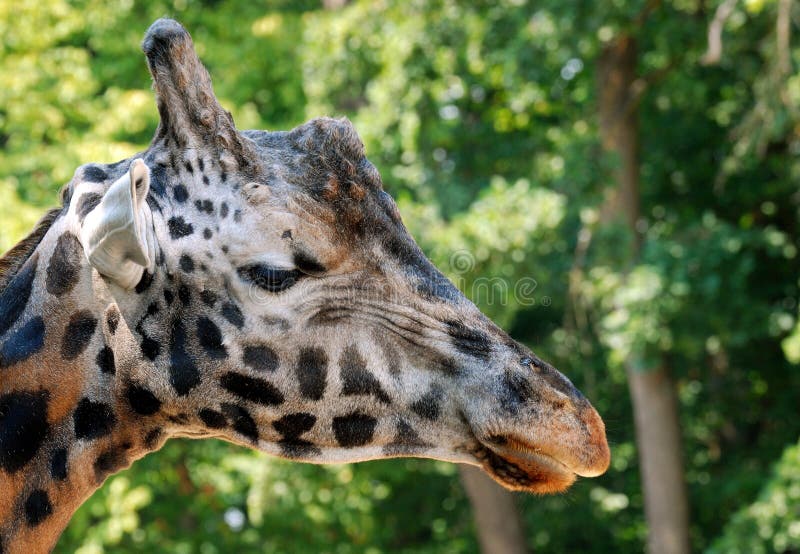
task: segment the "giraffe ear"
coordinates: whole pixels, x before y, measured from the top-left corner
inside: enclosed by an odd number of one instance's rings
[[[148,168],[140,158],[131,163],[129,172],[112,184],[95,209],[87,215],[81,229],[81,240],[89,262],[101,274],[127,289],[133,288],[140,280],[145,269],[153,270],[155,254],[155,241],[152,229],[150,211],[145,201],[149,189],[150,177]]]

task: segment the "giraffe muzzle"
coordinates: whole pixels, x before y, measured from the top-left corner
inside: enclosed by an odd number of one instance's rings
[[[490,367],[471,375],[469,387],[462,398],[465,414],[478,445],[475,455],[485,471],[507,488],[536,493],[554,493],[566,490],[578,477],[594,477],[604,474],[610,463],[610,454],[603,421],[589,401],[564,375],[519,344],[509,344],[512,348]]]
[[[575,431],[554,430],[550,433],[538,434],[533,438],[522,438],[518,434],[506,435],[493,435],[482,441],[476,456],[487,473],[506,488],[540,494],[559,493],[570,487],[578,477],[596,477],[605,473],[610,463],[610,453],[602,420],[593,407],[587,405],[579,415],[584,432],[575,438]]]

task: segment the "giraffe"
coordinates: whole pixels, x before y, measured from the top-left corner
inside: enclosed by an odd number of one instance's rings
[[[148,29],[142,44],[155,89],[160,122],[148,149],[118,163],[81,165],[61,192],[61,206],[49,212],[30,235],[0,259],[0,553],[51,551],[75,510],[109,477],[175,437],[217,438],[295,461],[333,464],[406,455],[477,465],[506,488],[537,493],[563,492],[579,476],[598,476],[608,468],[610,456],[601,416],[567,378],[494,325],[431,264],[410,236],[353,126],[345,119],[318,118],[287,132],[239,131],[217,99],[188,32],[175,20],[159,19]]]

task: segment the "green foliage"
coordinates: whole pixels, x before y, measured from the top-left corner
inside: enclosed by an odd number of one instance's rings
[[[797,392],[800,388],[799,242],[800,47],[790,42],[787,68],[775,45],[776,0],[738,2],[724,29],[723,57],[716,66],[701,65],[709,23],[718,2],[623,0],[613,2],[409,0],[355,1],[338,10],[322,10],[317,1],[149,0],[0,2],[0,250],[21,239],[80,163],[116,161],[146,147],[158,120],[139,45],[144,30],[156,16],[173,15],[189,27],[222,101],[242,128],[285,129],[319,114],[351,117],[413,234],[436,263],[495,320],[569,375],[605,416],[613,451],[611,471],[600,479],[580,482],[564,497],[520,498],[531,546],[545,552],[642,552],[646,529],[623,359],[633,358],[642,371],[658,361],[667,365],[677,380],[695,551],[788,551],[797,550],[797,446],[788,449],[766,487],[764,475],[787,445],[798,441]],[[432,461],[400,460],[328,467],[288,464],[217,442],[174,442],[108,482],[79,512],[58,546],[60,552],[476,552],[471,516],[453,466]],[[617,161],[603,156],[597,129],[596,59],[604,44],[622,32],[636,36],[639,51],[642,200],[641,254],[635,264],[626,255],[632,236],[601,220],[603,199]]]
[[[756,501],[737,512],[732,518],[721,537],[713,543],[707,552],[711,554],[760,554],[770,552],[790,552],[800,550],[800,443],[787,447],[774,469],[771,476],[760,492]]]
[[[309,552],[338,553],[385,552],[472,552],[476,549],[467,502],[455,476],[456,468],[451,464],[414,459],[319,467],[266,459],[262,456],[216,441],[175,441],[170,442],[163,450],[138,462],[134,469],[114,477],[79,510],[59,544],[59,551],[86,554],[101,552]],[[410,482],[424,482],[424,489],[409,486]]]

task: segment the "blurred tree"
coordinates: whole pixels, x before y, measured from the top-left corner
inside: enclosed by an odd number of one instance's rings
[[[648,522],[648,552],[655,554],[680,554],[689,552],[688,505],[685,488],[681,443],[676,396],[672,379],[663,360],[650,361],[651,353],[632,347],[627,353],[624,362],[631,394],[642,475],[646,517]],[[601,212],[601,219],[605,224],[622,220],[627,227],[630,264],[638,263],[641,236],[637,228],[640,220],[639,137],[639,100],[636,89],[638,53],[636,38],[623,33],[604,46],[597,63],[598,101],[601,140],[605,149],[616,156],[618,165],[614,173],[616,187],[608,191]],[[628,286],[626,276],[622,286]]]
[[[525,532],[521,523],[514,496],[509,492],[503,489],[493,481],[481,469],[463,464],[460,468],[461,481],[470,500],[482,553],[487,554],[526,554],[527,550],[525,538]]]

